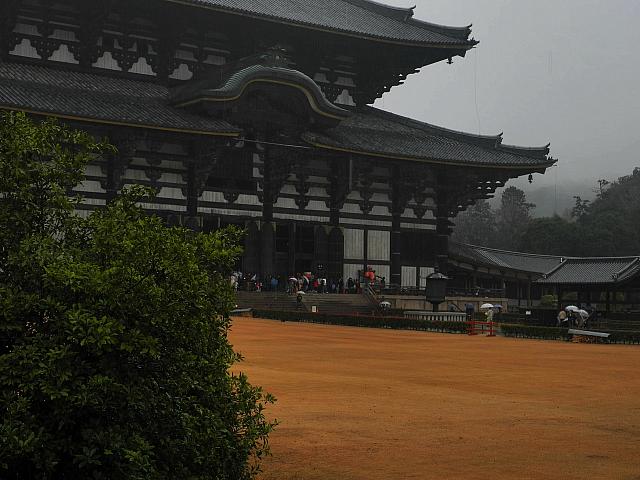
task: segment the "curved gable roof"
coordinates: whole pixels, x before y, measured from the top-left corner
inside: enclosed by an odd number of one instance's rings
[[[502,144],[502,136],[484,136],[455,131],[425,123],[371,107],[359,107],[353,110],[353,115],[344,121],[337,127],[321,133],[314,132],[306,134],[302,139],[317,147],[367,155],[453,165],[493,168],[498,167],[535,171],[544,169],[554,164],[555,160],[549,157],[549,145],[535,148],[508,146]]]
[[[561,265],[563,258],[559,256],[532,254],[528,253],[507,251],[489,248],[480,246],[450,242],[450,254],[460,259],[467,260],[472,263],[492,267],[542,275]]]
[[[471,27],[448,27],[413,19],[413,8],[403,8],[393,7],[369,0],[311,0],[307,1],[293,0],[167,0],[174,3],[189,4],[231,13],[251,16],[271,21],[309,27],[345,34],[390,42],[424,46],[453,47],[467,49],[478,43],[469,39]]]

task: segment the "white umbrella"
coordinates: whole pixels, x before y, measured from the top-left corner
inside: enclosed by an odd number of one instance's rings
[[[577,306],[571,305],[565,308],[566,311],[573,312],[578,312],[580,310]]]
[[[301,290],[296,293],[299,295],[303,295],[307,294],[303,291]]]
[[[480,309],[491,309],[495,306],[489,303],[486,303],[482,305],[481,304]]]
[[[299,280],[295,277],[290,277],[289,280],[289,282],[296,282]]]
[[[383,301],[378,305],[386,307],[390,307],[391,305],[391,303],[387,301]]]

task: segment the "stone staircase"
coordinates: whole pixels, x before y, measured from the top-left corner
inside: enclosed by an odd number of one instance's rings
[[[308,311],[312,311],[312,306],[317,306],[317,313],[328,314],[354,314],[369,315],[373,313],[375,309],[368,298],[362,294],[317,294],[311,293],[304,296],[304,303]]]
[[[237,291],[237,301],[238,309],[251,308],[261,310],[287,311],[296,310],[297,308],[297,304],[296,297],[287,294],[283,292],[255,292]]]
[[[303,298],[304,311],[312,311],[312,306],[316,306],[318,313],[329,314],[355,314],[370,315],[376,309],[365,295],[359,294],[325,294],[307,293]],[[237,300],[238,309],[250,308],[260,310],[289,311],[294,311],[298,309],[296,297],[282,292],[252,292],[238,291]]]

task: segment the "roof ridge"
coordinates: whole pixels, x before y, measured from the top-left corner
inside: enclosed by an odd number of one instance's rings
[[[472,24],[460,27],[437,24],[415,18],[414,16],[416,5],[412,7],[399,7],[386,4],[372,0],[343,0],[347,2],[385,16],[411,24],[420,28],[427,29],[443,35],[455,38],[459,40],[469,41]],[[475,44],[480,43],[472,39]]]
[[[386,4],[371,0],[342,0],[354,5],[391,18],[405,22],[413,17],[416,6],[410,7],[399,7]]]
[[[404,125],[422,129],[426,128],[444,135],[449,138],[465,143],[469,143],[477,146],[505,151],[512,154],[525,157],[532,157],[526,153],[540,153],[534,158],[546,158],[550,152],[550,143],[541,147],[525,147],[503,144],[503,131],[497,135],[484,135],[455,130],[414,119],[409,118],[370,106],[363,107],[368,108],[387,117],[392,117]]]
[[[640,262],[640,257],[636,257],[636,258],[625,266],[619,271],[614,274],[613,275],[615,280],[621,276],[627,271],[631,269],[633,267]]]
[[[495,135],[481,135],[450,129],[418,120],[406,117],[371,106],[367,105],[361,108],[370,110],[383,116],[390,117],[407,126],[422,129],[429,129],[441,133],[454,139],[466,143],[470,143],[487,148],[497,148],[502,142],[502,133]],[[483,145],[490,142],[493,145]]]
[[[252,8],[240,1],[234,2],[219,0],[164,0],[173,3],[212,9],[241,15],[248,14],[257,18],[304,27],[326,28],[339,33],[351,35],[353,34],[362,35],[373,40],[405,43],[409,45],[423,46],[443,46],[455,48],[452,52],[453,56],[459,55],[464,56],[464,52],[475,46],[479,42],[468,38],[471,32],[470,27],[452,27],[434,24],[412,18],[415,7],[407,8],[390,6],[374,0],[334,0],[342,3],[337,6],[346,4],[379,16],[399,23],[419,32],[427,32],[431,34],[429,39],[404,37],[376,31],[354,29],[350,27],[319,23],[298,18],[275,8],[268,8],[270,3],[277,3],[273,0],[269,2],[257,2],[260,8]],[[245,0],[246,4],[252,2]],[[331,15],[325,15],[328,19]]]
[[[543,258],[562,259],[573,258],[569,257],[560,255],[553,255],[539,254],[527,252],[518,252],[477,245],[465,243],[455,242],[451,242],[451,243],[464,246],[481,249],[492,252],[499,253],[504,253],[530,257]]]
[[[568,260],[577,261],[609,261],[618,260],[623,261],[621,260],[634,261],[640,259],[640,256],[635,256],[622,256],[600,257],[563,257]]]

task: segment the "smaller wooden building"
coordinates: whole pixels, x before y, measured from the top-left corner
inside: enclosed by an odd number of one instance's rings
[[[625,257],[567,258],[560,264],[537,280],[537,284],[545,288],[552,288],[558,297],[558,309],[569,304],[588,305],[601,312],[634,311],[640,311],[640,256]]]

